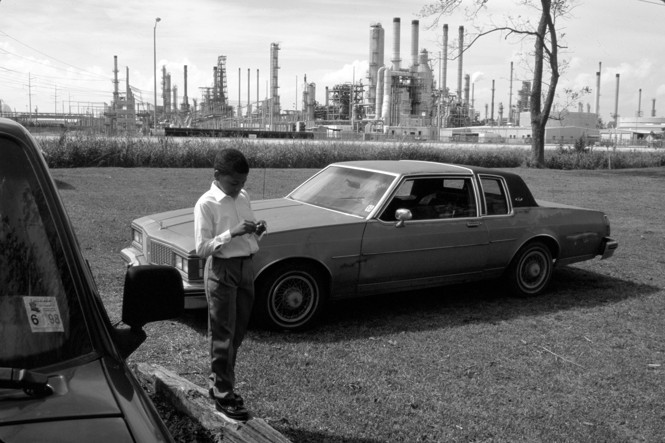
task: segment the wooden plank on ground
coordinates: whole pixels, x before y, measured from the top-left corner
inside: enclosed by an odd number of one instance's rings
[[[226,418],[220,413],[216,411],[214,405],[208,396],[207,390],[158,365],[141,363],[134,365],[134,369],[140,379],[154,387],[155,391],[169,400],[174,406],[178,410],[197,420],[203,427],[212,433],[222,437],[219,441],[226,443],[291,443],[288,439],[274,429],[261,418],[253,417],[246,422],[237,422]]]

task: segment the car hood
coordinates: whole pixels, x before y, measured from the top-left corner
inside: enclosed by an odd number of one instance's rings
[[[267,222],[269,235],[274,235],[278,233],[302,229],[353,223],[357,223],[363,220],[358,217],[298,202],[284,198],[252,201],[252,208],[256,218]],[[188,208],[155,214],[137,219],[134,223],[145,229],[152,238],[161,241],[174,245],[190,254],[195,254],[194,226],[193,208]]]
[[[51,434],[58,441],[68,440],[67,436],[71,436],[72,440],[87,441],[86,435],[92,440],[97,436],[104,436],[106,441],[132,441],[121,411],[110,387],[100,359],[82,365],[57,371],[54,377],[49,376],[49,381],[57,392],[47,397],[29,397],[20,390],[0,389],[0,441],[7,443],[41,441]]]

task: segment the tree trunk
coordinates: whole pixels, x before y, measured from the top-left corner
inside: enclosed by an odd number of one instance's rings
[[[532,159],[536,167],[541,168],[545,167],[544,149],[545,143],[545,127],[548,119],[550,106],[551,87],[544,107],[542,103],[542,84],[544,63],[545,43],[545,37],[547,33],[549,23],[551,23],[549,15],[550,0],[541,0],[543,10],[537,30],[535,42],[534,72],[533,83],[530,100],[530,110],[532,133]]]
[[[534,164],[537,168],[545,168],[544,146],[545,148],[545,125],[543,125],[539,119],[532,122],[531,129],[532,127],[532,160]]]

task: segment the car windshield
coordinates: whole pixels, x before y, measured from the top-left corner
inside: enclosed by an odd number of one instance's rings
[[[338,166],[330,166],[306,182],[290,194],[288,197],[294,200],[361,217],[367,217],[379,203],[394,180],[395,176],[374,171]]]
[[[65,256],[65,251],[49,206],[49,202],[39,182],[23,147],[11,140],[0,137],[0,245],[0,367],[8,367],[28,369],[52,365],[91,352],[92,346],[74,284],[74,280]]]

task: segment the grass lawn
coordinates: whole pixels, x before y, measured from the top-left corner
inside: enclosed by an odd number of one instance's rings
[[[560,171],[513,169],[525,178],[536,198],[603,210],[608,213],[619,249],[611,260],[588,262],[557,270],[547,293],[537,298],[520,299],[507,296],[495,282],[376,297],[332,304],[318,329],[304,333],[274,333],[251,330],[240,352],[237,365],[238,387],[252,411],[295,442],[481,442],[598,442],[663,441],[665,430],[665,168],[610,171]],[[118,252],[129,243],[129,221],[149,213],[190,206],[211,184],[209,169],[82,168],[52,170],[54,176],[61,184],[61,193],[112,320],[119,321],[124,268]],[[208,372],[208,348],[205,313],[189,312],[181,319],[147,326],[148,339],[130,360],[157,363],[204,387]],[[247,186],[253,199],[282,196],[314,170],[252,170]]]

